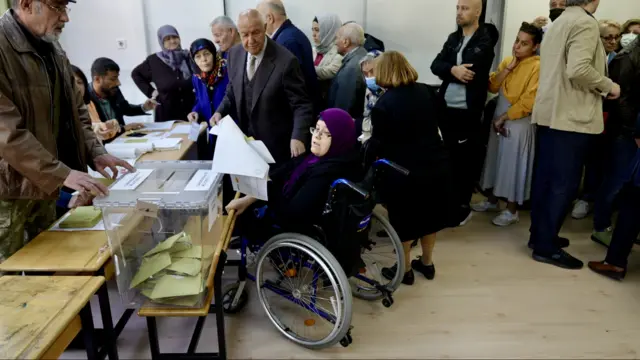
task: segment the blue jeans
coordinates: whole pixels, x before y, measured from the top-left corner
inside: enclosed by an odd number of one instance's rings
[[[604,174],[605,174],[604,180],[596,196],[594,215],[594,229],[599,232],[604,231],[612,226],[613,205],[616,198],[628,180],[629,169],[638,149],[638,148],[633,138],[620,136],[612,141],[610,149],[609,157],[606,162]]]
[[[592,143],[594,135],[555,130],[547,127],[538,126],[538,142],[536,168],[534,173],[532,193],[531,236],[530,242],[538,254],[549,254],[554,253],[558,250],[554,243],[579,189],[582,171],[589,148]]]

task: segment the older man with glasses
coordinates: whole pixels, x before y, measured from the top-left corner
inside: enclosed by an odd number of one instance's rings
[[[128,163],[107,154],[92,130],[91,121],[80,90],[74,85],[71,67],[58,42],[61,33],[69,19],[68,3],[76,0],[12,0],[11,7],[0,19],[0,132],[0,219],[0,262],[9,257],[40,232],[46,229],[56,218],[55,203],[61,190],[85,192],[95,195],[108,194],[108,189],[86,173],[88,164],[108,178],[106,168],[111,168],[115,177],[118,165],[135,172]]]

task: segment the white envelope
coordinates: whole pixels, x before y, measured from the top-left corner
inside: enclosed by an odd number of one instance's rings
[[[260,178],[242,176],[236,175],[231,175],[233,188],[235,192],[239,192],[246,195],[251,196],[259,200],[268,201],[268,197],[267,186],[268,181],[267,178],[259,179]]]
[[[247,142],[245,134],[239,128],[231,117],[227,116],[216,126],[218,131],[218,137],[215,149],[212,170],[217,173],[253,177],[260,179],[267,179],[269,168],[269,164],[265,157],[272,159],[271,155],[265,147],[261,150],[257,150]],[[257,144],[256,147],[261,148]]]

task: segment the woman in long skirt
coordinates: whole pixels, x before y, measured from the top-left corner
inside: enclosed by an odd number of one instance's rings
[[[497,72],[490,76],[489,91],[500,94],[493,122],[493,130],[490,137],[485,163],[480,185],[490,193],[488,199],[472,205],[472,209],[479,212],[492,211],[499,211],[499,198],[507,201],[507,208],[492,220],[494,225],[501,226],[508,226],[519,221],[518,207],[530,198],[535,148],[535,125],[531,124],[531,115],[537,92],[539,79],[540,57],[535,55],[542,40],[542,31],[529,23],[523,23],[513,47],[513,54],[502,61]]]

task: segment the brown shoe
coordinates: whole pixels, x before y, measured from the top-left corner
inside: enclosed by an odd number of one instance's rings
[[[620,281],[624,279],[626,275],[626,269],[621,268],[608,264],[604,262],[589,262],[588,267],[593,271],[597,273],[610,278],[614,280]]]

